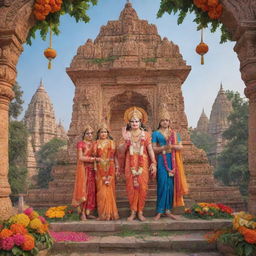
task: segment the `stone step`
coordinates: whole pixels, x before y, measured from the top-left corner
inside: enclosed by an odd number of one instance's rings
[[[127,230],[131,231],[189,231],[193,232],[200,231],[207,231],[219,229],[223,227],[228,227],[232,225],[232,221],[228,219],[217,219],[209,220],[193,219],[189,219],[179,216],[179,220],[173,220],[167,217],[163,217],[158,221],[154,221],[153,218],[147,218],[147,220],[143,222],[137,220],[133,221],[127,221],[126,219],[122,219],[114,221],[102,221],[92,220],[71,222],[51,223],[50,225],[50,229],[57,232],[63,231],[86,232],[96,232],[103,233],[127,231]]]
[[[216,251],[217,248],[216,243],[208,243],[205,237],[204,237],[206,233],[201,231],[193,232],[171,232],[163,236],[155,236],[143,234],[142,235],[138,234],[138,236],[129,236],[125,237],[119,236],[96,236],[90,237],[89,241],[83,242],[56,242],[50,252],[51,254],[54,253],[62,252],[69,253],[80,252],[109,253],[143,253],[148,252],[146,253],[173,252],[203,252]]]
[[[81,252],[77,253],[77,252],[67,254],[62,252],[61,253],[55,252],[57,253],[51,252],[51,254],[49,255],[54,256],[221,256],[223,255],[218,252],[212,251],[209,251],[205,252],[196,252],[196,254],[191,254],[191,252],[164,252],[150,253],[152,252],[146,253],[122,253],[118,252],[118,253],[113,252],[107,253],[87,253]]]

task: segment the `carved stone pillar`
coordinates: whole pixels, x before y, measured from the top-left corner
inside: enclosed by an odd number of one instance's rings
[[[248,141],[248,148],[249,168],[250,176],[249,187],[248,212],[256,214],[256,21],[254,22],[243,23],[242,30],[243,32],[234,49],[237,53],[240,61],[240,68],[241,74],[246,86],[245,93],[249,100],[249,117],[248,130],[249,134]]]
[[[8,171],[9,167],[8,160],[8,142],[9,122],[9,118],[8,114],[10,101],[13,99],[14,95],[12,88],[16,78],[16,64],[19,56],[22,50],[22,47],[15,35],[14,31],[10,30],[0,30],[0,146],[0,211],[0,219],[5,219],[9,217],[12,213],[12,207],[11,202],[9,198],[10,191],[10,187],[8,181]]]

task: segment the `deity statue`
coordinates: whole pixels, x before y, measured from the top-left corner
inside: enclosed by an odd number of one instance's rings
[[[119,216],[116,204],[115,185],[115,176],[118,171],[117,159],[115,155],[116,151],[116,147],[107,127],[105,124],[101,124],[99,129],[97,133],[97,139],[94,148],[94,154],[97,159],[99,158],[99,162],[95,162],[96,175],[97,195],[97,200],[98,220],[114,220],[119,219]]]
[[[131,213],[127,220],[132,222],[136,217],[136,213],[139,220],[144,221],[145,219],[143,213],[148,187],[149,175],[155,176],[156,172],[156,161],[151,141],[151,137],[149,133],[145,131],[143,124],[147,122],[147,114],[142,108],[136,107],[131,107],[125,111],[124,119],[127,124],[127,127],[123,128],[122,134],[123,140],[119,147],[119,159],[121,169],[124,169],[126,184],[126,189],[130,206]]]
[[[159,220],[162,214],[165,214],[174,219],[178,219],[169,212],[173,207],[180,206],[184,206],[183,196],[188,192],[188,188],[185,175],[184,170],[181,152],[183,146],[181,140],[180,135],[170,127],[171,125],[171,120],[170,115],[165,106],[164,105],[159,114],[159,126],[157,130],[153,132],[152,137],[153,148],[155,153],[157,156],[157,203],[155,220]]]
[[[82,138],[83,140],[77,143],[77,165],[75,183],[72,202],[72,205],[80,208],[80,216],[81,220],[85,220],[88,218],[96,218],[90,213],[96,208],[96,188],[95,179],[94,162],[100,159],[93,157],[93,129],[89,126],[87,126],[84,131],[83,137]]]

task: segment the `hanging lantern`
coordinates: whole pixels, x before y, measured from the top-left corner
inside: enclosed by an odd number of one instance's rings
[[[197,45],[196,49],[195,49],[198,54],[201,55],[201,63],[203,66],[204,62],[204,54],[206,54],[208,52],[209,48],[207,44],[203,42],[203,29],[201,29],[201,42]]]
[[[48,69],[51,69],[51,62],[57,55],[57,54],[56,50],[52,48],[52,30],[50,26],[50,44],[48,48],[44,50],[44,54],[46,58],[47,58],[49,62],[48,63]]]

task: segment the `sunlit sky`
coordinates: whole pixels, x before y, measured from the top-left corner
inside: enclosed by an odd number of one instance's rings
[[[160,0],[131,0],[133,7],[137,12],[140,19],[147,19],[149,23],[156,24],[159,33],[162,38],[166,37],[179,46],[180,51],[189,66],[190,64],[192,69],[188,77],[182,86],[185,105],[185,112],[187,116],[189,126],[195,127],[203,109],[209,118],[212,105],[222,82],[224,89],[234,90],[239,92],[244,96],[244,86],[239,69],[239,63],[236,54],[233,50],[234,42],[230,42],[223,44],[219,44],[220,38],[220,31],[213,34],[208,30],[204,31],[204,41],[209,45],[209,51],[205,56],[205,65],[200,65],[200,56],[195,53],[195,47],[200,41],[200,32],[196,30],[196,25],[193,21],[193,15],[187,16],[182,25],[177,25],[177,16],[165,14],[162,18],[157,19],[156,16],[160,4]],[[67,66],[69,68],[72,58],[74,57],[79,46],[84,44],[88,38],[95,39],[99,31],[101,26],[106,24],[108,20],[117,20],[121,11],[124,7],[126,0],[99,0],[98,5],[92,7],[88,13],[91,19],[89,23],[76,23],[74,19],[66,15],[62,17],[60,26],[61,34],[53,39],[53,47],[57,50],[58,56],[53,62],[53,66],[52,70],[47,70],[47,60],[43,55],[44,49],[48,47],[49,42],[42,40],[37,33],[37,39],[33,40],[32,46],[24,45],[24,51],[20,58],[17,69],[18,73],[17,80],[24,92],[23,97],[25,102],[24,107],[25,111],[32,97],[39,85],[41,78],[54,106],[56,119],[61,120],[66,130],[68,130],[71,118],[74,92],[74,86],[71,80],[65,72]]]

